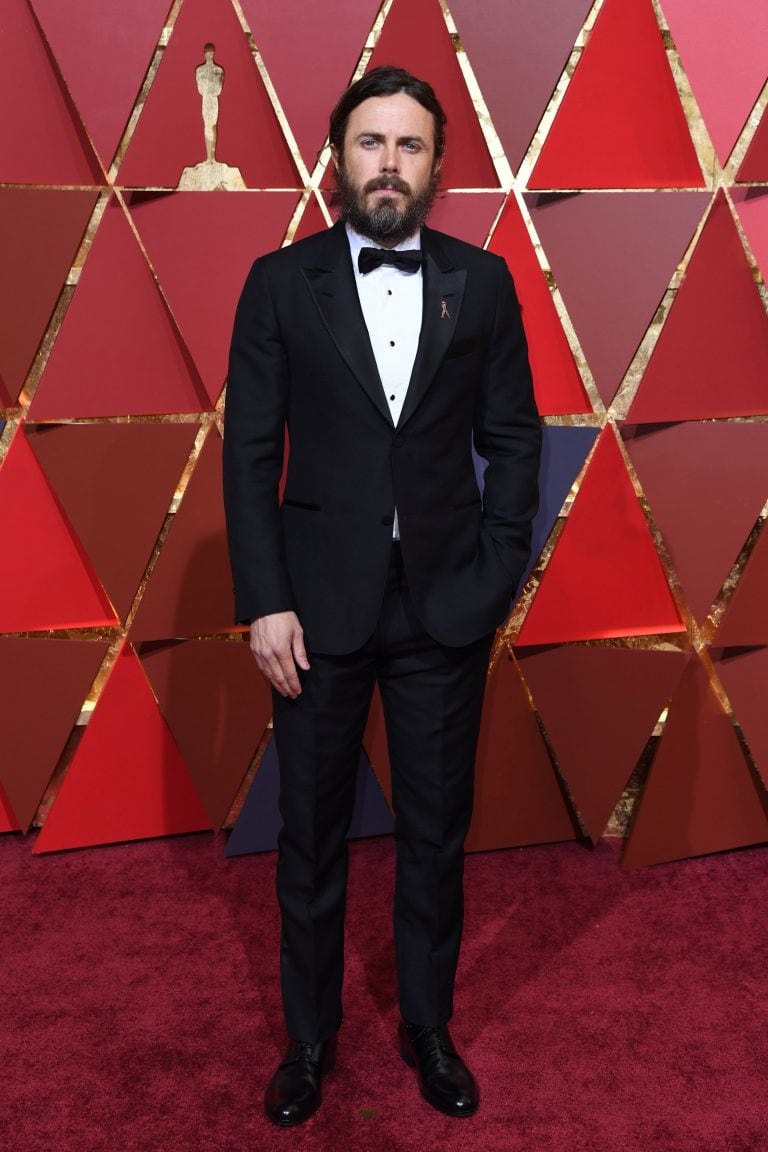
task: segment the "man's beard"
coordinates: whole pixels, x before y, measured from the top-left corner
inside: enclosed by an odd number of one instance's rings
[[[414,195],[409,185],[396,175],[382,175],[368,182],[360,189],[347,176],[342,166],[336,173],[336,185],[332,198],[332,206],[340,207],[341,218],[352,226],[357,233],[385,246],[395,246],[416,233],[425,222],[437,191],[438,183],[438,172],[433,173],[428,183],[420,193]],[[387,187],[400,192],[405,198],[405,205],[401,209],[394,198],[378,197],[375,206],[371,209],[366,207],[367,194]]]

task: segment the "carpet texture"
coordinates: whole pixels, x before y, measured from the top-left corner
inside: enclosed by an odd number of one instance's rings
[[[402,1063],[395,1048],[397,1013],[389,910],[393,873],[390,839],[353,844],[347,945],[346,1014],[336,1070],[325,1080],[323,1108],[306,1126],[282,1132],[262,1116],[262,1091],[284,1047],[277,978],[278,924],[273,885],[274,854],[224,859],[222,840],[200,835],[35,858],[17,835],[0,837],[2,1008],[0,1016],[0,1117],[3,1147],[20,1152],[266,1152],[276,1149],[390,1152],[760,1152],[768,1146],[768,998],[766,992],[766,848],[624,873],[617,868],[617,849],[604,841],[593,851],[573,843],[471,856],[467,861],[468,914],[453,1035],[482,1085],[478,1116],[462,1121],[441,1117],[420,1100],[413,1072]]]

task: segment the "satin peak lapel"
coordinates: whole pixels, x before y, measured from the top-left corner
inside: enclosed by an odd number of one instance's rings
[[[390,426],[392,421],[359,301],[346,236],[342,228],[340,235],[332,228],[328,234],[330,259],[327,267],[305,267],[303,274],[325,324],[340,354],[369,398]]]
[[[424,294],[421,332],[416,356],[398,428],[402,427],[411,416],[425,395],[452,340],[462,303],[466,279],[466,269],[442,269],[425,243]]]

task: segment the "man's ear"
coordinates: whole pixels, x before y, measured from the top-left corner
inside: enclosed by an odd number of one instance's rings
[[[340,170],[340,159],[339,155],[338,150],[334,144],[330,146],[331,155],[333,162],[335,168],[337,172]]]

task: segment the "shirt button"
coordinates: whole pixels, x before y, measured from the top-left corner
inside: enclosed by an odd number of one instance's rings
[[[395,393],[390,395],[390,400],[393,401],[396,399]]]
[[[390,340],[390,346],[393,347],[395,346],[395,342],[394,340]]]
[[[390,288],[388,291],[387,289],[387,294],[390,296],[392,296],[392,291]]]

